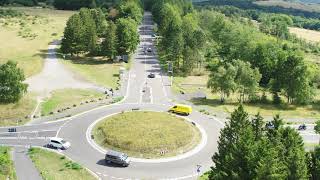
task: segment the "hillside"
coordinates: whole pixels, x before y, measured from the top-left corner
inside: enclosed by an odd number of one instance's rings
[[[320,1],[318,0],[301,0],[301,2],[294,2],[279,0],[269,0],[265,1],[260,1],[254,2],[255,4],[263,6],[277,6],[285,8],[291,8],[305,11],[314,12],[319,12],[320,14],[320,4],[309,4],[312,3],[320,3]]]

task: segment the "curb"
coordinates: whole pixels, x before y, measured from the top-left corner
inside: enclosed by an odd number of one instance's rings
[[[201,139],[200,143],[190,150],[182,154],[171,157],[154,159],[133,158],[130,159],[134,162],[147,163],[157,163],[170,162],[184,159],[192,156],[198,153],[199,152],[206,146],[208,137],[207,136],[206,131],[197,123],[188,118],[175,115],[176,116],[184,119],[191,123],[195,123],[195,125],[198,129],[199,130],[201,135]],[[103,148],[99,145],[94,142],[91,137],[91,133],[94,126],[99,122],[109,117],[122,113],[123,112],[116,112],[118,113],[113,113],[98,119],[91,124],[90,125],[87,129],[86,133],[86,137],[87,141],[92,147],[98,151],[103,154],[106,154],[107,150]],[[164,112],[162,111],[141,110],[140,110],[138,111],[157,112]],[[129,111],[123,111],[126,112],[131,112]]]
[[[69,160],[75,162],[77,161],[75,161],[66,155],[61,152],[60,152],[56,150],[51,149],[40,146],[30,146],[33,147],[39,148],[41,149],[56,153],[57,154],[61,155],[65,157]],[[100,180],[102,179],[95,173],[86,167],[81,165],[81,167],[85,169],[92,175],[97,179]]]

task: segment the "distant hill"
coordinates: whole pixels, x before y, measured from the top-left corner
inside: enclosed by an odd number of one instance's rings
[[[293,0],[289,1],[279,0],[268,0],[264,1],[257,1],[253,3],[264,6],[279,6],[285,8],[291,8],[305,11],[314,12],[319,12],[320,14],[320,0]],[[318,3],[319,4],[314,4],[314,3]]]

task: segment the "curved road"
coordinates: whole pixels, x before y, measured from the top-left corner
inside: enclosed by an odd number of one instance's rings
[[[160,162],[156,160],[153,162],[133,162],[126,168],[105,164],[104,159],[104,153],[93,147],[86,138],[91,136],[86,134],[88,127],[96,121],[107,116],[124,111],[130,111],[135,109],[157,111],[167,111],[169,107],[173,104],[168,97],[170,96],[169,78],[161,73],[161,69],[156,56],[156,52],[152,42],[152,17],[150,13],[145,13],[143,24],[139,27],[141,42],[135,55],[132,67],[130,71],[127,86],[127,93],[124,100],[118,104],[103,106],[69,118],[54,122],[48,122],[34,125],[17,127],[18,133],[7,133],[7,128],[0,128],[0,134],[1,144],[16,146],[34,145],[43,146],[47,143],[47,137],[58,136],[70,141],[72,145],[69,149],[62,152],[67,156],[83,165],[95,173],[102,179],[196,179],[198,175],[209,169],[212,164],[211,157],[217,150],[217,143],[220,130],[224,124],[210,116],[207,116],[195,111],[188,117],[190,119],[203,128],[207,136],[207,140],[203,148],[196,153],[185,158],[166,162]],[[148,79],[147,76],[151,72],[156,73],[156,78]],[[144,49],[151,47],[154,51],[151,53],[144,53]],[[201,165],[201,172],[197,174],[197,165]]]

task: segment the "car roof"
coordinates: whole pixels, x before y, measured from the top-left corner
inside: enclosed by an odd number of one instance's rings
[[[56,137],[52,137],[51,139],[50,137],[50,141],[54,140],[55,141],[62,141],[64,139]]]
[[[117,156],[121,156],[125,154],[120,152],[119,152],[111,150],[110,150],[108,151],[107,151],[106,155]]]

